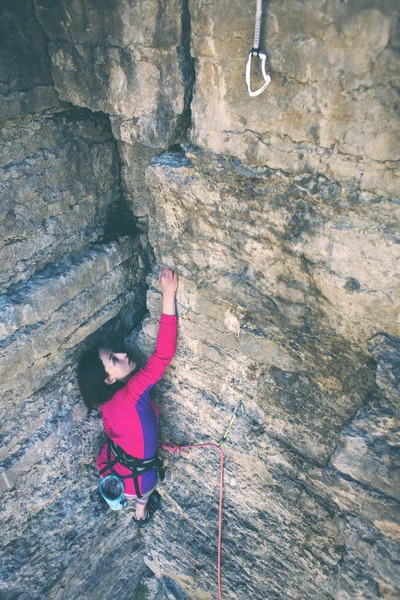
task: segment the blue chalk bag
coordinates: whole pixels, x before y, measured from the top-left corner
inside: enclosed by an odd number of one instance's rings
[[[114,474],[111,474],[100,480],[99,487],[100,492],[102,496],[106,501],[111,509],[115,511],[125,508],[127,501],[126,497],[124,495],[124,486],[123,481],[119,477]]]

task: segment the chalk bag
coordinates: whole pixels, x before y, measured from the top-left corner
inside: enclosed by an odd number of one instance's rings
[[[115,511],[125,508],[127,501],[124,495],[124,487],[122,479],[113,474],[111,474],[100,480],[99,487],[100,492],[102,496],[106,501],[111,509]]]

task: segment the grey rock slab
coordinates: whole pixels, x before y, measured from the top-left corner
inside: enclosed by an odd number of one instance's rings
[[[106,245],[101,245],[65,258],[58,261],[31,278],[28,283],[23,283],[13,287],[12,291],[0,297],[0,309],[2,313],[2,322],[0,326],[0,339],[13,335],[19,328],[31,326],[38,322],[47,320],[59,308],[77,295],[98,282],[102,277],[132,256],[134,249],[133,242],[128,238]]]
[[[396,458],[400,441],[398,436],[399,420],[384,414],[380,418],[375,416],[375,422],[369,423],[372,415],[367,413],[352,424],[355,430],[351,433],[343,432],[337,450],[332,458],[332,465],[341,472],[355,480],[367,485],[394,498],[400,499],[400,467],[399,462]],[[361,418],[365,419],[362,425]]]
[[[363,484],[394,499],[400,500],[400,461],[399,457],[400,439],[400,412],[398,400],[398,374],[399,364],[398,360],[399,341],[383,335],[379,335],[370,342],[374,354],[378,356],[377,383],[383,392],[370,397],[357,414],[346,426],[342,431],[338,446],[331,460],[331,464],[340,472]],[[383,393],[387,394],[386,398]]]
[[[78,250],[98,240],[105,233],[109,212],[119,199],[119,181],[118,154],[110,132],[108,120],[101,116],[92,116],[86,111],[73,109],[66,112],[48,113],[39,117],[27,116],[18,120],[7,121],[2,124],[0,152],[2,202],[2,217],[0,223],[0,255],[1,273],[0,284],[5,287],[30,278],[35,273],[64,255]]]
[[[2,490],[2,513],[0,517],[3,537],[0,553],[3,567],[0,587],[3,597],[36,598],[115,598],[116,592],[120,598],[131,598],[145,568],[143,562],[143,540],[131,522],[131,510],[113,514],[103,503],[97,489],[98,477],[94,461],[103,441],[101,421],[98,413],[88,416],[80,397],[73,369],[67,366],[49,385],[29,398],[24,399],[2,417],[2,426],[12,427],[19,443],[19,449],[10,450],[8,458],[1,462],[2,477],[14,477],[11,488]]]
[[[283,370],[290,371],[301,371],[302,369],[301,361],[291,357],[289,353],[285,352],[279,344],[273,341],[255,335],[244,331],[239,337],[239,344],[242,351],[251,359],[258,362],[276,366]]]
[[[5,298],[5,313],[8,318],[8,337],[4,339],[1,352],[2,356],[3,390],[18,389],[20,393],[28,393],[39,387],[52,374],[62,367],[66,350],[75,346],[100,326],[117,315],[124,304],[133,299],[135,295],[134,287],[140,279],[141,272],[135,247],[129,239],[125,239],[120,244],[114,243],[73,256],[55,265],[52,270],[52,278],[37,277],[28,284],[16,289],[13,296]],[[26,314],[27,324],[22,325]]]
[[[364,189],[396,195],[398,187],[398,163],[400,156],[399,120],[396,114],[395,88],[399,70],[398,54],[394,50],[398,4],[393,0],[367,5],[363,3],[326,3],[321,0],[291,4],[274,1],[265,4],[261,30],[261,50],[267,54],[267,71],[271,76],[271,83],[262,94],[254,98],[248,97],[245,81],[245,69],[247,56],[253,44],[256,4],[255,0],[243,6],[241,2],[210,2],[205,9],[201,1],[191,3],[192,35],[192,54],[195,58],[196,82],[192,104],[193,123],[191,137],[194,144],[216,153],[238,157],[248,165],[264,165],[293,172],[312,170],[342,180],[357,180]],[[252,89],[261,86],[260,60],[253,58]]]
[[[352,598],[363,599],[375,599],[384,597],[395,598],[399,595],[400,591],[397,569],[399,550],[399,528],[400,506],[398,501],[374,490],[369,486],[343,476],[337,471],[328,469],[324,475],[324,483],[328,486],[333,497],[340,508],[340,529],[344,542],[343,558],[332,573],[326,588],[332,598],[348,599]],[[356,455],[353,462],[357,462]]]
[[[246,417],[235,424],[236,433],[224,447],[225,458],[224,514],[222,557],[222,582],[223,596],[229,598],[315,598],[332,567],[340,558],[340,540],[335,519],[326,509],[295,477],[302,461],[286,455],[285,449],[273,441],[261,436],[255,437]],[[172,577],[190,598],[214,598],[216,594],[216,576],[219,480],[219,452],[214,448],[193,448],[186,456],[167,455],[168,470],[166,479],[160,489],[166,499],[161,512],[156,516],[147,548],[146,563],[158,575]],[[187,391],[179,396],[179,391],[174,389],[178,381],[173,377],[174,388],[165,388],[159,402],[167,408],[163,432],[167,439],[176,439],[178,429],[186,443],[206,442],[214,440],[206,435],[208,420],[205,408],[197,394],[197,407]],[[223,426],[221,415],[213,414],[222,431]],[[181,407],[173,415],[170,410],[179,403]],[[321,592],[321,598],[327,597]]]
[[[142,144],[138,144],[119,142],[118,147],[121,163],[121,176],[125,199],[129,204],[133,213],[139,220],[147,225],[147,217],[151,204],[150,193],[145,180],[145,169],[148,164],[160,151],[147,147]]]
[[[377,361],[376,380],[377,385],[382,391],[388,400],[390,400],[394,408],[398,405],[400,398],[400,340],[384,334],[379,334],[369,340],[368,345],[369,350]]]
[[[59,99],[54,87],[50,86],[39,86],[26,92],[16,92],[0,98],[0,114],[3,120],[13,119],[22,117],[28,114],[37,113],[41,113],[49,109],[56,111],[66,107],[66,103],[62,103]]]
[[[49,48],[54,83],[60,98],[73,104],[109,114],[115,138],[128,143],[137,141],[156,148],[166,147],[180,138],[187,101],[187,86],[191,84],[186,75],[185,43],[182,28],[182,13],[185,9],[183,2],[172,0],[156,5],[147,1],[132,4],[126,0],[120,0],[104,5],[99,9],[97,2],[72,2],[65,0],[55,8],[52,2],[37,0],[35,4],[36,13],[50,41]]]
[[[397,248],[392,226],[395,205],[339,182],[304,174],[295,178],[279,171],[249,169],[244,164],[190,150],[186,156],[170,153],[153,159],[145,173],[153,197],[149,209],[149,237],[159,264],[165,263],[179,272],[179,349],[157,394],[163,422],[161,438],[182,443],[217,441],[225,431],[237,401],[243,400],[246,414],[235,422],[226,445],[225,509],[228,513],[224,531],[224,594],[233,598],[376,598],[398,594],[397,578],[390,575],[396,564],[398,526],[397,477],[397,316]],[[171,459],[165,485],[170,496],[166,516],[158,515],[161,528],[159,547],[148,546],[145,561],[158,577],[169,576],[192,598],[213,598],[216,594],[215,570],[217,523],[217,457],[191,456]],[[154,344],[161,305],[155,273],[149,276],[148,308],[151,314],[131,341],[149,353]],[[353,251],[337,253],[334,249],[339,235]],[[316,249],[324,236],[326,252]],[[389,398],[377,393],[376,384]],[[308,253],[315,243],[315,254]]]
[[[6,0],[2,3],[2,10],[0,28],[0,37],[2,41],[0,67],[0,121],[24,116],[30,113],[40,113],[49,108],[58,109],[62,104],[59,99],[52,80],[49,55],[47,49],[47,40],[42,28],[35,15],[33,4],[29,2]]]
[[[381,334],[372,339],[369,346],[378,360],[377,383],[382,391],[370,396],[352,420],[343,428],[337,448],[322,477],[340,510],[341,518],[340,529],[345,542],[345,551],[341,562],[332,574],[327,588],[335,599],[366,598],[397,597],[400,592],[400,581],[397,575],[396,563],[398,563],[400,530],[399,525],[400,510],[399,495],[400,490],[399,471],[399,423],[398,386],[396,382],[396,371],[398,364],[396,360],[397,340]]]
[[[365,207],[356,213],[338,210],[335,216],[331,218],[320,228],[310,228],[292,247],[296,253],[299,252],[312,263],[314,280],[324,296],[333,305],[341,308],[344,314],[348,314],[355,327],[363,330],[363,337],[369,336],[369,328],[365,328],[364,322],[372,321],[372,315],[380,314],[379,328],[383,331],[391,332],[396,336],[399,328],[398,316],[400,308],[400,270],[399,265],[400,247],[399,242],[390,230],[393,226],[393,233],[400,223],[400,212],[396,206],[380,203],[378,207]],[[338,329],[341,329],[338,318]]]
[[[399,245],[396,233],[400,219],[396,204],[379,196],[365,201],[362,195],[349,188],[338,186],[322,177],[317,179],[305,174],[294,179],[279,171],[242,171],[242,177],[237,162],[209,156],[203,160],[201,153],[191,152],[190,158],[171,154],[155,158],[147,169],[147,180],[154,197],[149,227],[149,239],[162,260],[179,261],[181,272],[201,279],[202,272],[211,281],[213,286],[231,297],[237,295],[245,306],[247,296],[258,299],[261,308],[271,314],[284,313],[293,324],[312,326],[311,320],[322,312],[340,335],[358,343],[382,330],[394,335],[398,333],[399,292],[400,288]],[[262,290],[263,280],[268,286]]]
[[[365,338],[381,330],[397,331],[396,287],[398,282],[396,262],[389,252],[385,263],[378,243],[368,249],[369,267],[364,271],[355,246],[369,231],[396,252],[397,246],[390,242],[386,228],[390,221],[390,211],[377,220],[373,204],[355,203],[347,189],[340,190],[341,202],[326,193],[329,182],[313,183],[305,176],[297,181],[280,172],[238,173],[237,164],[217,157],[213,159],[192,152],[190,158],[171,154],[155,158],[147,168],[147,179],[153,198],[149,216],[149,238],[159,263],[175,268],[181,275],[180,299],[182,344],[208,380],[206,364],[209,359],[231,395],[233,386],[227,373],[220,375],[224,362],[235,372],[241,371],[243,388],[251,376],[257,383],[244,395],[256,400],[271,435],[277,436],[314,460],[326,462],[335,448],[342,426],[355,413],[374,386],[375,374],[370,367]],[[343,254],[333,263],[320,256],[314,260],[308,253],[308,243],[325,235],[326,247],[332,249],[338,231],[354,251]],[[369,290],[348,285],[350,274]],[[326,226],[332,219],[342,224],[340,229]],[[377,268],[388,274],[378,282]],[[393,292],[387,290],[388,277],[393,281]],[[330,293],[321,284],[322,278],[329,283]],[[332,230],[331,244],[326,236]],[[357,225],[360,238],[353,233]],[[206,306],[214,304],[214,313]],[[380,305],[380,311],[371,308]]]

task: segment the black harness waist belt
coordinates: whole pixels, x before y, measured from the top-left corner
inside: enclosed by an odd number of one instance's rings
[[[146,459],[139,459],[128,454],[112,440],[108,437],[107,458],[107,465],[100,470],[99,471],[100,475],[109,470],[120,478],[122,479],[133,478],[134,485],[136,494],[138,498],[142,497],[139,490],[138,477],[156,468],[162,481],[164,478],[164,474],[163,463],[157,452],[152,458]],[[121,475],[115,472],[112,467],[117,464],[121,464],[132,472],[127,475]]]

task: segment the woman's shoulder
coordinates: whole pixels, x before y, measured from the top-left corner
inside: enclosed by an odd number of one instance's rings
[[[124,387],[115,392],[111,398],[100,406],[101,411],[103,415],[114,411],[122,404],[126,404],[126,391],[125,391],[126,385]]]

